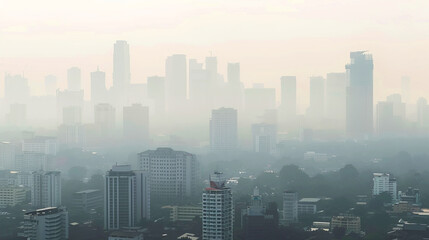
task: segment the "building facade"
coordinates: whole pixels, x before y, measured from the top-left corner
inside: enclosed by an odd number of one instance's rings
[[[63,240],[69,238],[69,227],[68,229],[69,222],[68,217],[68,213],[65,208],[49,207],[30,212],[25,213],[24,217],[24,221],[23,228],[25,237],[30,240],[43,240],[47,239],[54,240]]]
[[[61,206],[61,173],[58,171],[46,171],[41,170],[36,172],[33,172],[32,176],[31,199],[32,206],[38,208],[58,207]]]
[[[283,194],[283,220],[287,223],[293,223],[298,221],[298,193],[294,191],[285,191]]]

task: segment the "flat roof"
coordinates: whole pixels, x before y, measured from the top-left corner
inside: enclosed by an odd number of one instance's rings
[[[322,199],[318,198],[303,198],[299,200],[299,203],[316,203],[320,201]]]
[[[87,189],[89,190],[78,191],[80,192],[75,192],[75,194],[91,193],[96,192],[100,192],[100,190],[96,189]]]

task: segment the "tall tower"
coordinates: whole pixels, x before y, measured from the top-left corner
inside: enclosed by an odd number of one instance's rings
[[[60,172],[56,171],[52,171],[46,172],[41,170],[33,173],[31,178],[33,178],[31,190],[31,202],[33,206],[38,208],[55,207],[59,207],[61,204],[61,176]]]
[[[372,55],[367,53],[364,51],[360,51],[356,52],[351,52],[350,55],[351,60],[350,64],[346,65],[346,69],[348,74],[347,102],[346,119],[346,127],[348,134],[352,137],[363,137],[371,135],[373,131],[373,62]]]
[[[97,71],[93,72],[91,72],[91,100],[93,104],[96,104],[107,101],[107,92],[105,80],[105,72],[100,71],[97,67]]]
[[[281,77],[281,106],[282,110],[286,116],[287,117],[294,117],[296,114],[296,77],[294,76],[285,76]]]
[[[127,42],[122,40],[118,40],[114,45],[113,68],[113,87],[122,91],[126,89],[130,83],[130,75],[131,77],[130,68],[130,61],[129,46]]]
[[[132,104],[134,105],[123,107],[123,133],[125,140],[142,145],[147,145],[149,141],[149,108],[140,104]]]
[[[210,147],[211,151],[216,152],[231,152],[236,150],[238,145],[237,132],[237,110],[230,108],[220,108],[218,109],[212,110],[212,115],[210,121]]]
[[[307,114],[310,117],[316,120],[320,120],[323,119],[324,115],[324,101],[325,103],[324,83],[325,81],[323,77],[319,76],[315,77],[311,77],[310,80],[310,105]]]
[[[203,240],[210,240],[214,239],[219,240],[233,240],[233,202],[231,189],[225,186],[226,181],[222,173],[216,172],[210,176],[210,187],[206,188],[202,195],[202,206],[203,210],[202,221]]]
[[[106,173],[105,182],[104,226],[106,230],[113,230],[125,227],[133,227],[136,223],[136,216],[137,198],[136,193],[137,189],[136,184],[136,176],[129,165],[117,165],[112,167],[112,169]]]

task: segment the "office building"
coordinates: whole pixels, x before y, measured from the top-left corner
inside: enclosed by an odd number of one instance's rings
[[[23,172],[29,172],[36,171],[42,169],[48,170],[52,169],[52,156],[41,153],[33,152],[20,152],[22,153],[17,153],[15,156],[15,162],[14,169]]]
[[[414,189],[410,187],[404,192],[400,191],[398,191],[398,200],[401,202],[407,202],[407,203],[412,205],[421,206],[421,197],[420,190],[418,189]]]
[[[53,156],[57,154],[57,142],[56,138],[51,137],[35,136],[35,137],[24,139],[22,142],[22,152],[26,152],[37,153],[48,155],[53,155]]]
[[[14,169],[15,162],[15,158],[16,148],[15,144],[14,144],[10,142],[0,142],[0,169]]]
[[[223,153],[228,152],[233,152],[237,149],[238,143],[238,137],[237,110],[230,108],[220,108],[218,109],[212,110],[212,115],[210,121],[210,150],[213,152],[219,152]]]
[[[175,202],[178,200],[195,197],[198,191],[199,177],[199,166],[197,161],[195,155],[182,151],[175,151],[170,148],[158,148],[155,150],[148,150],[138,154],[137,165],[137,169],[150,173],[151,178],[150,191],[152,201]]]
[[[6,119],[8,126],[15,127],[22,127],[26,125],[27,121],[27,104],[14,103],[10,105],[9,109],[10,108],[9,112],[6,116]]]
[[[69,226],[68,213],[65,208],[50,207],[48,208],[44,208],[29,212],[24,214],[23,231],[24,231],[23,235],[28,239],[33,240],[60,240],[69,239]]]
[[[296,90],[297,92],[296,81],[296,77],[294,76],[282,76],[280,80],[281,82],[281,106],[280,106],[282,114],[285,119],[291,121],[291,118],[294,118],[296,115],[297,97]]]
[[[240,63],[228,63],[227,68],[227,79],[228,83],[234,83],[238,84],[241,82],[240,75]]]
[[[83,90],[77,91],[63,90],[65,91],[57,90],[56,97],[57,95],[57,100],[56,104],[57,108],[57,121],[60,125],[62,123],[63,111],[64,108],[73,106],[80,107],[83,111],[84,101],[84,92]]]
[[[209,240],[216,239],[219,240],[233,240],[233,212],[234,214],[233,205],[233,201],[231,189],[225,186],[226,180],[222,173],[216,172],[210,176],[210,187],[205,189],[202,195],[202,207],[203,211],[202,218],[202,240]]]
[[[340,130],[345,130],[346,106],[346,97],[347,77],[346,73],[328,73],[326,78],[325,99],[325,118],[329,120],[330,124],[329,127]]]
[[[125,106],[123,109],[123,135],[125,140],[141,145],[147,145],[149,142],[149,108],[145,107],[140,104],[134,104],[130,106]]]
[[[310,120],[311,121],[317,124],[319,122],[324,118],[325,102],[325,80],[324,78],[320,76],[315,76],[317,77],[311,77],[310,80],[310,103],[309,107],[307,111],[307,116]]]
[[[33,177],[31,189],[31,203],[33,207],[38,208],[57,207],[61,206],[61,173],[58,171],[45,171],[41,170],[39,171],[33,172],[32,177]]]
[[[131,166],[127,165],[117,165],[112,167],[112,169],[107,172],[105,177],[104,218],[104,228],[107,230],[114,230],[126,227],[133,227],[137,224],[136,219],[137,198],[136,194],[137,190],[135,173],[131,170]]]
[[[373,131],[373,62],[372,55],[367,53],[364,51],[350,52],[351,63],[346,66],[348,77],[348,83],[346,101],[346,128],[349,136],[361,138],[371,135]]]
[[[94,122],[95,124],[98,128],[100,132],[100,137],[112,137],[113,134],[115,130],[116,124],[116,113],[115,109],[112,105],[105,103],[101,103],[94,106]]]
[[[317,205],[319,204],[320,200],[320,198],[303,198],[298,201],[298,216],[307,215],[317,214]]]
[[[107,101],[108,99],[107,93],[105,76],[105,72],[100,71],[98,67],[96,72],[91,72],[90,76],[91,78],[91,102],[94,104],[102,103]]]
[[[193,107],[197,107],[198,109],[205,108],[209,108],[208,104],[210,103],[209,100],[210,97],[209,92],[211,91],[209,81],[209,75],[207,70],[203,68],[203,64],[196,61],[196,59],[189,59],[189,98],[191,102]]]
[[[254,122],[259,120],[266,110],[272,109],[276,109],[276,97],[275,88],[264,88],[263,84],[254,84],[253,88],[249,88],[245,89],[244,96],[244,103],[245,113],[248,121]]]
[[[22,186],[6,185],[0,185],[0,208],[5,208],[10,206],[14,206],[18,204],[23,203],[26,199],[26,188]]]
[[[276,152],[277,138],[277,129],[276,125],[272,124],[268,124],[263,123],[259,124],[253,124],[252,126],[253,148],[254,152],[273,154]]]
[[[101,191],[97,189],[88,189],[90,190],[85,190],[73,193],[73,206],[74,208],[85,212],[89,212],[94,209],[102,208],[103,206],[103,196],[102,191]]]
[[[376,127],[377,135],[381,137],[383,137],[392,136],[395,130],[394,113],[393,107],[393,103],[389,102],[378,102],[376,108]]]
[[[136,177],[136,202],[137,206],[136,209],[136,213],[137,223],[141,222],[144,219],[149,220],[151,217],[150,209],[151,203],[151,177],[150,172],[142,170],[134,170],[134,173]]]
[[[360,234],[361,228],[361,224],[360,217],[350,216],[333,216],[331,220],[331,225],[330,223],[331,231],[334,231],[334,229],[341,228],[345,229],[345,234],[355,233],[356,234]]]
[[[129,85],[131,80],[130,65],[130,61],[129,46],[127,42],[122,40],[118,40],[114,45],[113,66],[113,88],[119,92],[117,93],[122,93],[126,90]]]
[[[294,223],[298,221],[298,193],[293,191],[285,191],[283,194],[283,219],[287,224],[292,223]]]
[[[82,109],[78,106],[69,106],[63,108],[63,116],[62,121],[64,125],[77,125],[82,123]]]
[[[196,217],[201,217],[202,215],[202,207],[201,205],[189,206],[179,206],[175,205],[177,206],[166,206],[162,208],[166,209],[170,209],[170,221],[173,222],[189,222],[193,221]]]
[[[393,203],[397,201],[397,183],[395,178],[386,173],[374,173],[373,176],[373,192],[372,190],[373,196],[374,196],[378,195],[384,192],[386,192],[390,194],[392,199],[392,203]]]
[[[113,232],[109,235],[108,240],[143,240],[143,233],[135,231],[116,231],[114,232]]]
[[[82,90],[81,81],[81,71],[80,69],[76,67],[73,67],[67,70],[67,89],[70,91],[78,91]]]

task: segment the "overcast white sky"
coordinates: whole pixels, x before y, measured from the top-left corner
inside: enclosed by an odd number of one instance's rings
[[[118,39],[126,40],[131,44],[132,82],[145,82],[148,75],[163,75],[165,57],[175,53],[185,53],[190,58],[196,58],[202,61],[211,52],[218,57],[220,73],[226,73],[226,62],[241,62],[242,79],[248,87],[257,82],[264,82],[266,86],[278,87],[280,75],[296,75],[299,82],[301,103],[307,103],[308,77],[314,75],[324,75],[328,72],[344,71],[344,66],[348,61],[349,51],[368,50],[374,55],[376,98],[384,98],[386,94],[399,91],[401,75],[410,75],[416,95],[429,96],[428,71],[429,63],[429,1],[425,0],[210,0],[80,0],[69,1],[49,0],[0,0],[0,72],[23,73],[29,78],[35,94],[43,93],[43,77],[48,74],[57,75],[64,87],[67,67],[75,66],[82,68],[85,86],[89,86],[89,73],[99,67],[106,72],[109,83],[111,83],[113,43]]]

